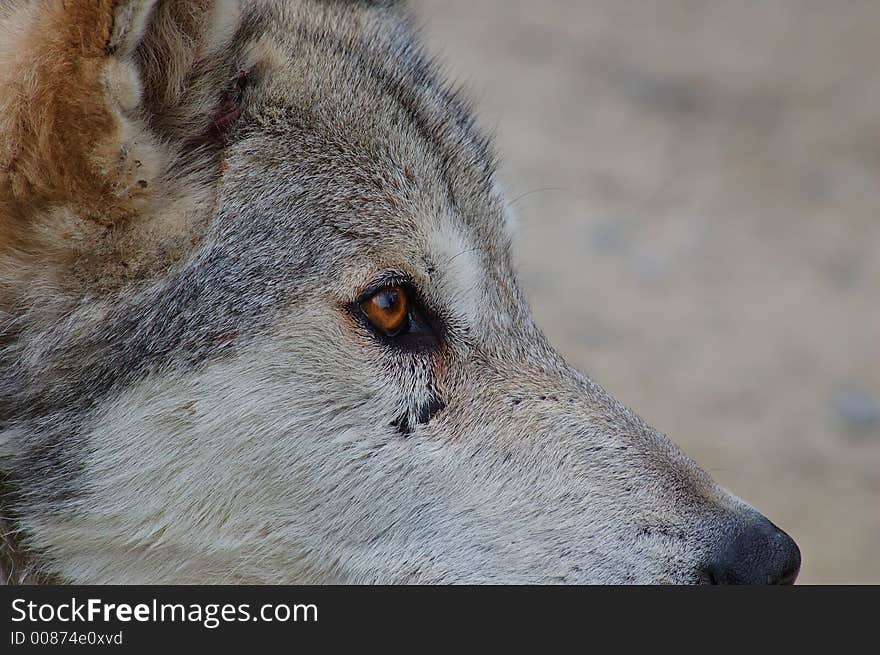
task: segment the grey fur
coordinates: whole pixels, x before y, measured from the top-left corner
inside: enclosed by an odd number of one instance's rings
[[[186,141],[183,114],[147,97],[155,128],[179,150],[165,177],[169,188],[209,190],[213,198],[203,232],[194,232],[193,247],[164,267],[104,288],[89,281],[51,301],[36,298],[13,309],[0,341],[0,464],[5,475],[4,512],[21,532],[6,560],[28,559],[30,569],[63,581],[273,581],[700,582],[705,558],[738,518],[753,511],[718,487],[666,439],[563,361],[535,327],[512,270],[505,201],[494,185],[495,159],[461,95],[451,91],[415,44],[410,18],[392,3],[247,3],[234,39],[223,48],[222,61],[197,75],[228,79],[258,40],[275,54],[254,67],[237,126],[219,142]],[[139,518],[129,506],[110,507],[91,476],[112,461],[130,467],[129,489],[152,464],[128,455],[108,419],[133,391],[191,379],[213,379],[236,371],[268,386],[253,397],[246,386],[222,402],[238,405],[255,433],[288,445],[262,462],[253,482],[289,478],[298,514],[258,507],[233,530],[235,549],[173,542],[169,553],[192,547],[179,564],[151,573],[148,562],[173,527],[168,518]],[[362,291],[343,275],[370,260],[399,261],[444,328],[440,352],[402,353],[378,344],[363,328],[349,323],[343,307]],[[73,526],[127,522],[137,526],[126,545],[107,532],[107,560],[87,553]],[[149,414],[143,435],[182,453],[192,447],[184,434],[162,428],[164,417]],[[463,291],[475,304],[448,291],[464,260],[480,274]],[[437,252],[433,239],[452,230],[466,245],[458,252]],[[291,385],[290,412],[276,415],[266,399],[284,393],[283,378]],[[116,551],[143,565],[115,571],[108,563]],[[249,542],[243,524],[269,531],[266,543]],[[182,396],[174,420],[199,400]],[[328,446],[351,433],[355,444]],[[342,453],[346,464],[322,469]],[[236,432],[227,442],[251,438]]]

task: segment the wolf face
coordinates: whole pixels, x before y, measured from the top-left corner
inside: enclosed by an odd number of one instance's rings
[[[563,361],[535,326],[511,265],[509,220],[490,148],[460,95],[451,91],[416,47],[405,10],[380,2],[105,2],[15,3],[0,12],[0,326],[0,464],[7,537],[4,571],[6,578],[86,583],[354,582],[509,583],[791,582],[801,561],[795,544],[760,514],[718,486],[668,440]]]

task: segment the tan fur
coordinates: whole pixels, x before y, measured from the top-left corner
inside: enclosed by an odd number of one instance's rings
[[[232,37],[238,21],[237,3],[208,0],[184,3],[149,0],[46,1],[16,5],[0,18],[0,209],[0,270],[6,283],[0,293],[0,313],[25,302],[32,286],[65,290],[72,300],[86,292],[117,288],[122,283],[168,267],[181,258],[198,241],[213,199],[207,166],[191,166],[203,176],[202,183],[174,181],[181,175],[172,170],[185,139],[209,128],[212,110],[221,93],[226,74],[216,53]],[[218,164],[209,173],[219,175]]]
[[[131,106],[134,94],[124,68],[109,66],[106,48],[112,26],[113,1],[92,2],[85,0],[77,2],[49,2],[41,4],[30,18],[30,25],[3,54],[0,109],[0,192],[7,207],[3,223],[23,219],[21,205],[66,204],[85,217],[109,225],[138,211],[151,181],[142,171],[143,162],[127,149],[126,130],[120,119],[121,101]],[[13,229],[27,229],[19,224]]]

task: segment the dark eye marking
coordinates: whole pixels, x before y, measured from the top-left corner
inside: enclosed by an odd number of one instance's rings
[[[418,410],[417,421],[418,424],[427,424],[432,418],[446,407],[446,403],[441,399],[435,396],[430,398],[427,402],[421,405]]]
[[[404,412],[403,414],[390,423],[392,427],[394,427],[399,434],[404,437],[409,437],[412,433],[412,428],[409,422],[409,412]]]
[[[410,419],[415,418],[415,425],[424,425],[428,423],[439,413],[446,407],[446,403],[437,396],[433,396],[418,406],[414,416],[408,411],[404,413],[392,422],[391,424],[401,436],[407,437],[411,435],[414,429]]]
[[[386,272],[378,281],[370,286],[353,302],[347,306],[348,311],[359,324],[371,332],[375,339],[390,351],[388,355],[396,360],[398,368],[407,369],[409,376],[416,377],[416,364],[420,357],[401,358],[401,352],[411,354],[435,354],[441,349],[445,332],[441,319],[429,310],[427,304],[406,276],[395,272]],[[447,406],[437,394],[432,382],[428,381],[425,395],[414,406],[410,403],[402,413],[389,424],[401,435],[405,437],[412,434],[416,426],[427,424]]]

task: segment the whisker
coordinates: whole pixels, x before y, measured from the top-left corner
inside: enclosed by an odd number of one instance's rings
[[[478,252],[482,249],[479,247],[472,248],[463,250],[448,258],[446,260],[444,263],[447,265],[451,263],[454,259],[462,255],[474,252]]]
[[[507,202],[508,206],[511,207],[522,200],[532,195],[545,192],[550,192],[554,191],[561,192],[569,192],[569,189],[561,187],[541,187],[526,192],[519,195]]]

